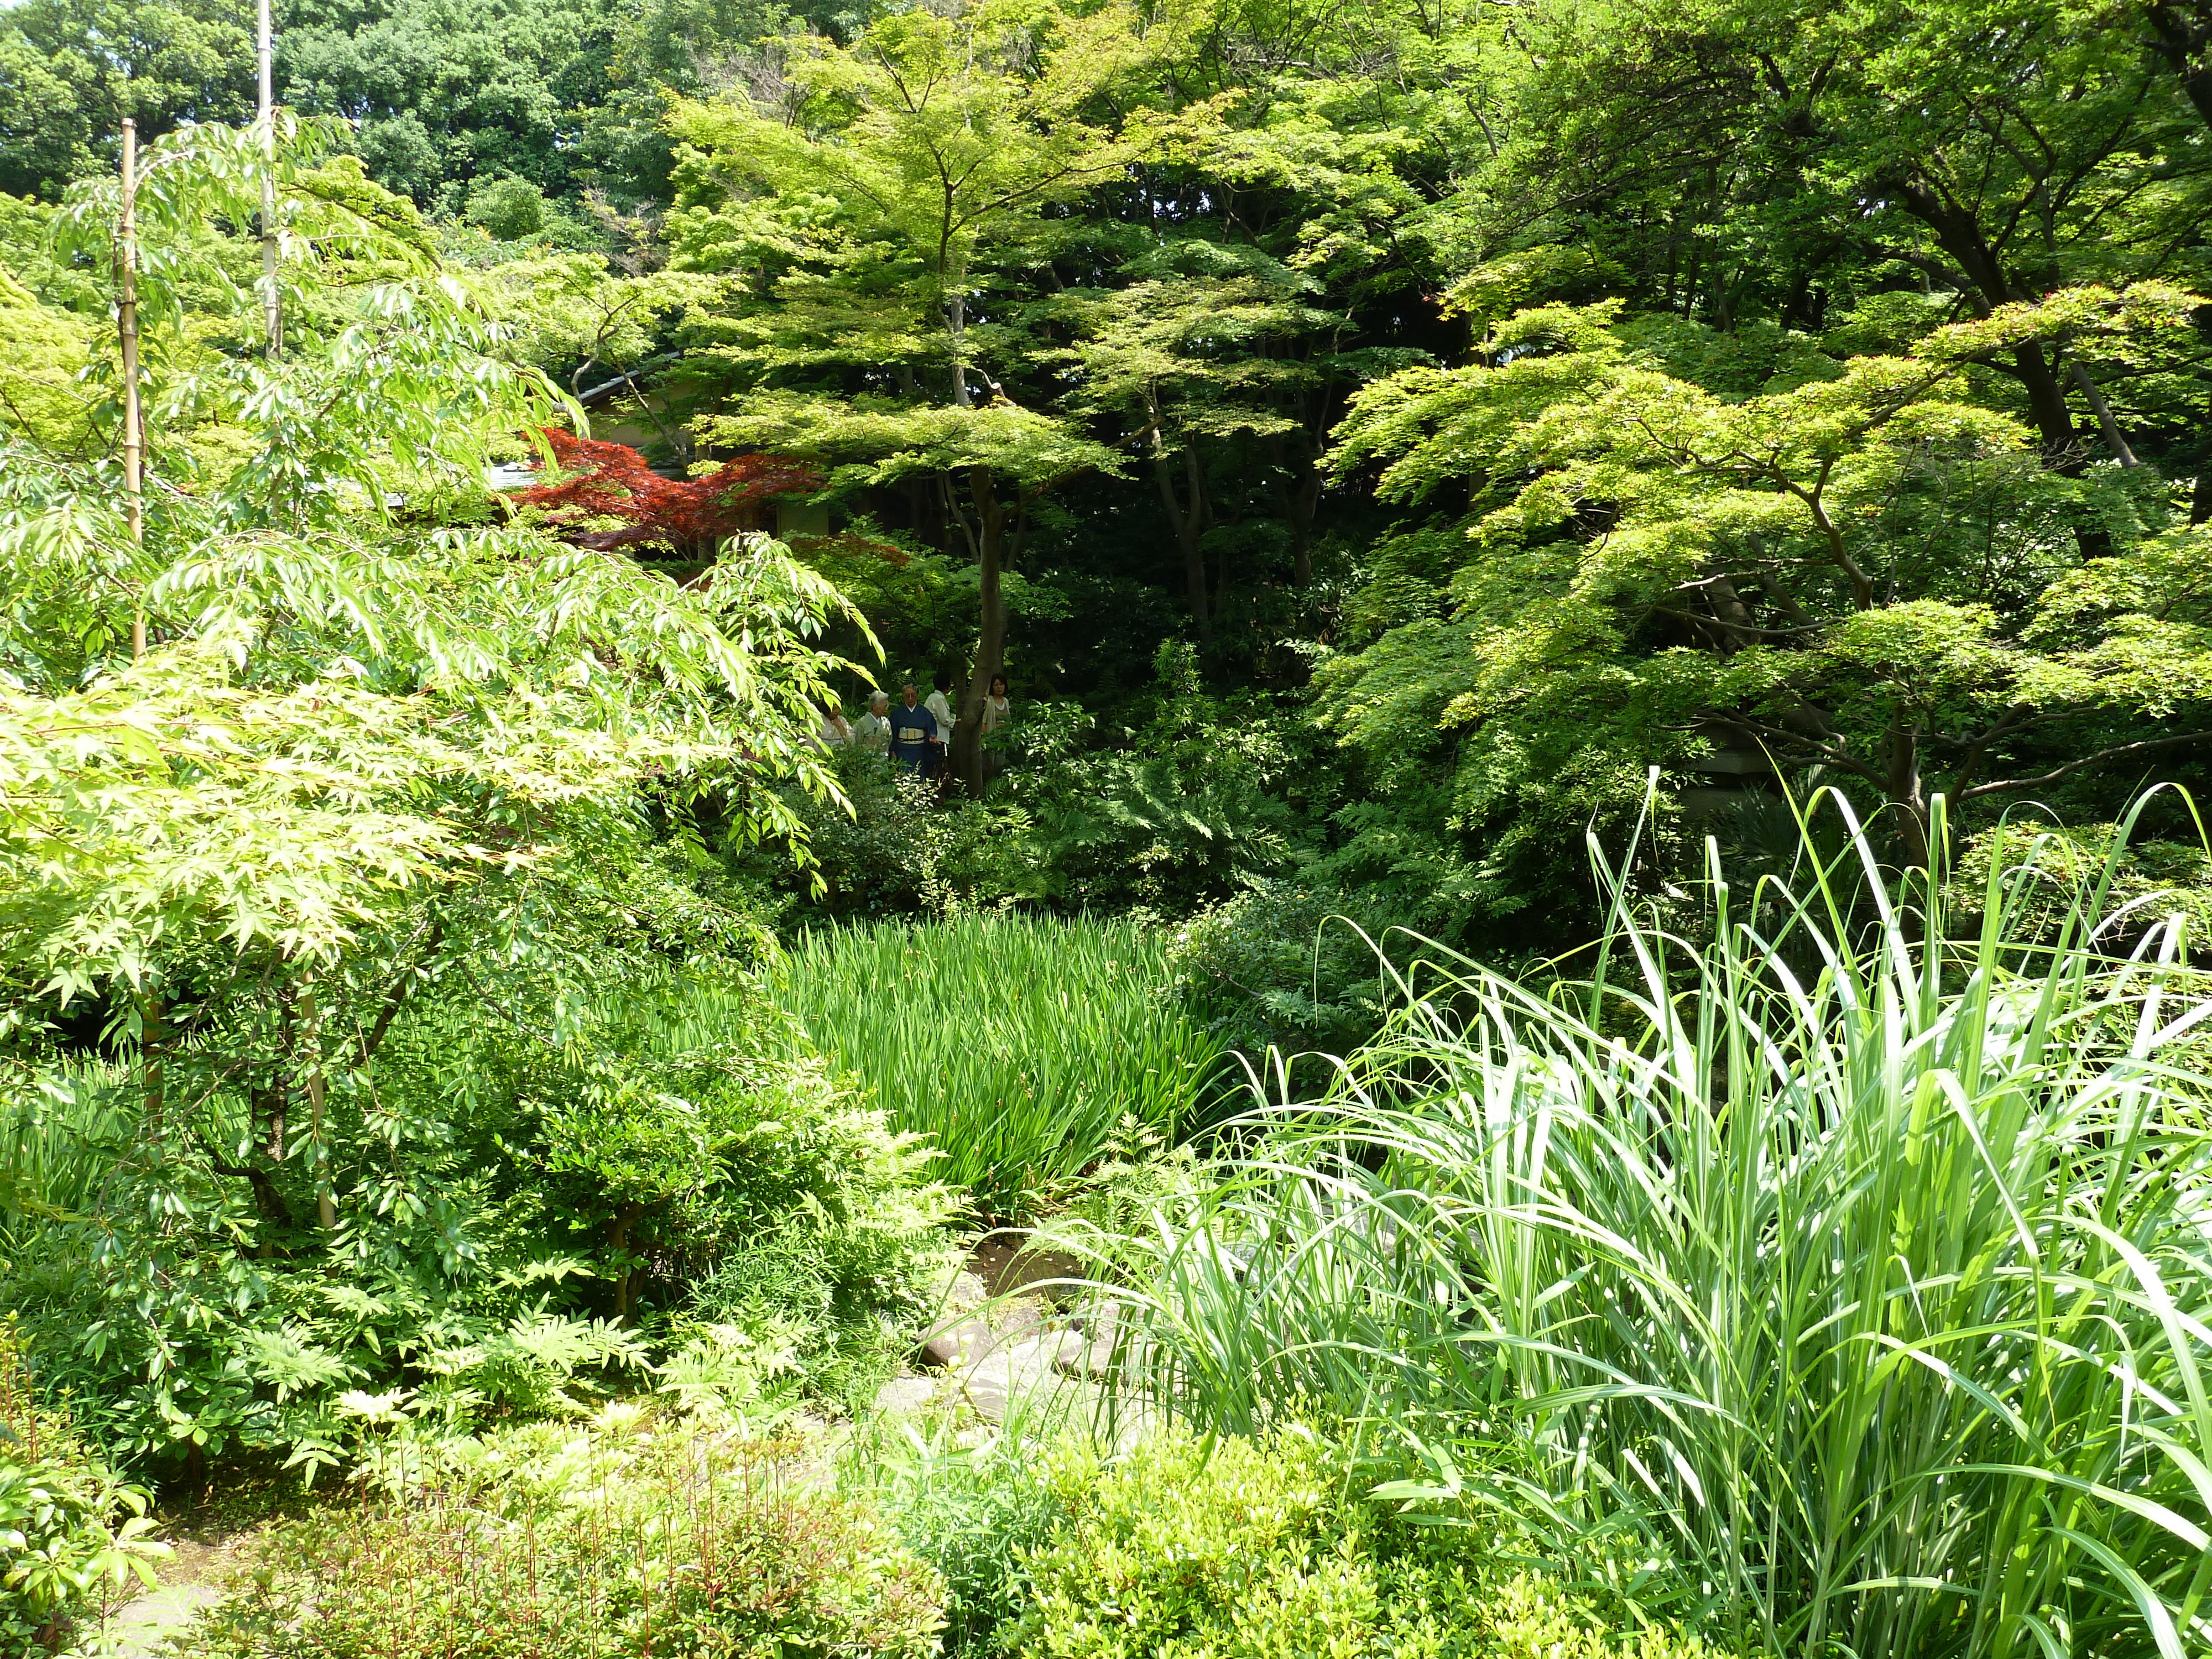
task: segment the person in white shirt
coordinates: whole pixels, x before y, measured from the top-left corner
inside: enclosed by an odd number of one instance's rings
[[[890,699],[887,693],[880,690],[872,693],[868,710],[856,725],[856,740],[860,746],[879,753],[886,752],[890,740],[891,725],[889,716]]]
[[[823,715],[817,735],[817,740],[825,747],[849,745],[855,741],[855,732],[837,702],[828,701],[823,706]]]
[[[933,690],[923,704],[936,719],[937,736],[932,740],[933,744],[930,763],[925,769],[925,775],[941,776],[946,771],[952,743],[952,733],[957,722],[946,696],[951,682],[950,675],[939,671],[933,678]]]

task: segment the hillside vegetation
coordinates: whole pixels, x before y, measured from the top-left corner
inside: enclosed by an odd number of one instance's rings
[[[1343,9],[1040,0],[773,9],[748,0],[289,0],[275,9],[270,107],[258,108],[254,27],[229,0],[17,0],[0,27],[0,1656],[149,1652],[160,1620],[194,1659],[2191,1659],[2212,1653],[2210,837],[2197,808],[2212,720],[2212,15],[2201,5],[1519,3]]]

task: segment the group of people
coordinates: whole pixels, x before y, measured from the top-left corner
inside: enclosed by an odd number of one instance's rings
[[[926,700],[919,696],[917,684],[910,678],[902,684],[896,705],[885,691],[873,692],[868,709],[856,723],[849,720],[835,703],[827,707],[818,736],[824,746],[854,745],[885,753],[896,763],[928,779],[947,775],[957,718],[949,701],[951,677],[941,672],[934,676],[933,689]],[[987,738],[1006,724],[1009,715],[1008,682],[1004,675],[994,675],[980,714],[980,733]],[[986,777],[996,775],[1004,763],[994,750],[987,748],[983,755]]]

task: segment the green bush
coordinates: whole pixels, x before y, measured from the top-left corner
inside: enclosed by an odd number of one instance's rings
[[[2125,945],[2160,926],[2177,911],[2187,919],[2189,947],[2200,954],[2212,939],[2212,854],[2203,843],[2130,837],[2113,823],[2063,827],[2033,817],[2015,817],[1972,839],[1958,861],[1951,897],[1965,918],[1979,919],[1994,872],[2011,907],[2010,931],[2014,939],[2045,943],[2057,936],[2081,888],[2100,880],[2107,882],[2105,911],[2118,916],[2108,942]]]
[[[1025,1659],[1689,1659],[1707,1650],[1698,1638],[1607,1620],[1591,1601],[1533,1573],[1491,1565],[1491,1534],[1468,1526],[1417,1528],[1397,1524],[1364,1495],[1371,1481],[1337,1448],[1306,1431],[1279,1429],[1253,1437],[1202,1438],[1179,1429],[1158,1433],[1112,1461],[1081,1447],[1059,1452],[1047,1477],[1065,1517],[1052,1543],[1029,1559],[1034,1589],[1010,1650]]]
[[[786,1352],[820,1391],[840,1395],[894,1362],[945,1263],[946,1195],[926,1178],[926,1152],[832,1081],[757,985],[708,941],[677,972],[654,951],[599,942],[579,954],[613,989],[547,986],[486,950],[456,956],[397,1013],[369,1065],[329,1078],[317,1146],[309,1102],[293,1078],[216,1073],[166,1125],[165,1162],[149,1165],[138,1068],[101,1065],[8,1075],[7,1271],[0,1296],[21,1312],[46,1386],[74,1390],[82,1421],[119,1454],[164,1462],[272,1447],[314,1464],[343,1461],[353,1430],[336,1403],[347,1391],[404,1389],[460,1422],[490,1423],[562,1409],[637,1379],[663,1337],[682,1350],[713,1325]],[[711,906],[700,915],[639,882],[628,925],[662,939],[726,931]],[[333,1192],[334,1226],[318,1224],[318,1152]],[[284,1157],[270,1156],[277,1112],[289,1109]]]
[[[16,1325],[0,1322],[0,1656],[45,1653],[60,1647],[76,1623],[99,1614],[107,1589],[132,1582],[153,1583],[151,1563],[168,1552],[150,1539],[145,1493],[120,1481],[75,1431],[65,1413],[40,1407],[23,1364]]]
[[[851,809],[793,793],[788,805],[804,823],[824,889],[797,901],[801,914],[848,920],[944,912],[965,906],[983,907],[1042,896],[1047,883],[1022,811],[999,801],[987,805],[967,799],[955,788],[940,796],[934,783],[892,762],[886,755],[854,744],[835,750],[830,763]],[[757,866],[781,884],[796,890],[805,885],[785,860],[757,848],[741,860],[747,867]]]
[[[1021,835],[1052,898],[1072,907],[1109,908],[1135,905],[1176,915],[1226,896],[1253,878],[1286,869],[1304,841],[1308,825],[1280,793],[1293,763],[1291,746],[1267,704],[1251,698],[1235,704],[1204,691],[1191,647],[1169,640],[1155,656],[1157,686],[1125,728],[1101,732],[1091,711],[1074,707],[1033,706],[1013,730],[1012,763],[999,789],[1027,817]]]
[[[276,1528],[261,1540],[251,1572],[197,1631],[187,1652],[204,1659],[538,1659],[552,1655],[629,1659],[921,1659],[937,1651],[941,1586],[869,1504],[811,1488],[798,1444],[735,1442],[617,1407],[592,1431],[544,1425],[448,1450],[434,1478],[399,1500],[330,1510]]]
[[[994,1659],[1004,1652],[1029,1598],[1028,1558],[1049,1542],[1062,1517],[1060,1498],[1046,1466],[1042,1449],[1066,1424],[1050,1398],[1018,1401],[1006,1425],[979,1440],[949,1417],[918,1422],[881,1420],[848,1453],[845,1478],[876,1495],[912,1550],[940,1574],[945,1587],[945,1652],[950,1659]]]
[[[1256,1059],[1272,1048],[1287,1055],[1307,1051],[1346,1052],[1375,1036],[1398,998],[1385,959],[1403,971],[1415,952],[1406,917],[1341,893],[1286,880],[1267,880],[1197,914],[1174,933],[1168,948],[1168,965],[1181,994],[1207,1013],[1226,1042]]]

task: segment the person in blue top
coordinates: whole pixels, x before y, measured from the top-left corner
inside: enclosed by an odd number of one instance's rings
[[[902,684],[901,702],[891,710],[890,752],[894,761],[913,771],[927,772],[933,742],[938,737],[938,723],[933,714],[917,702],[917,686],[910,680]]]

